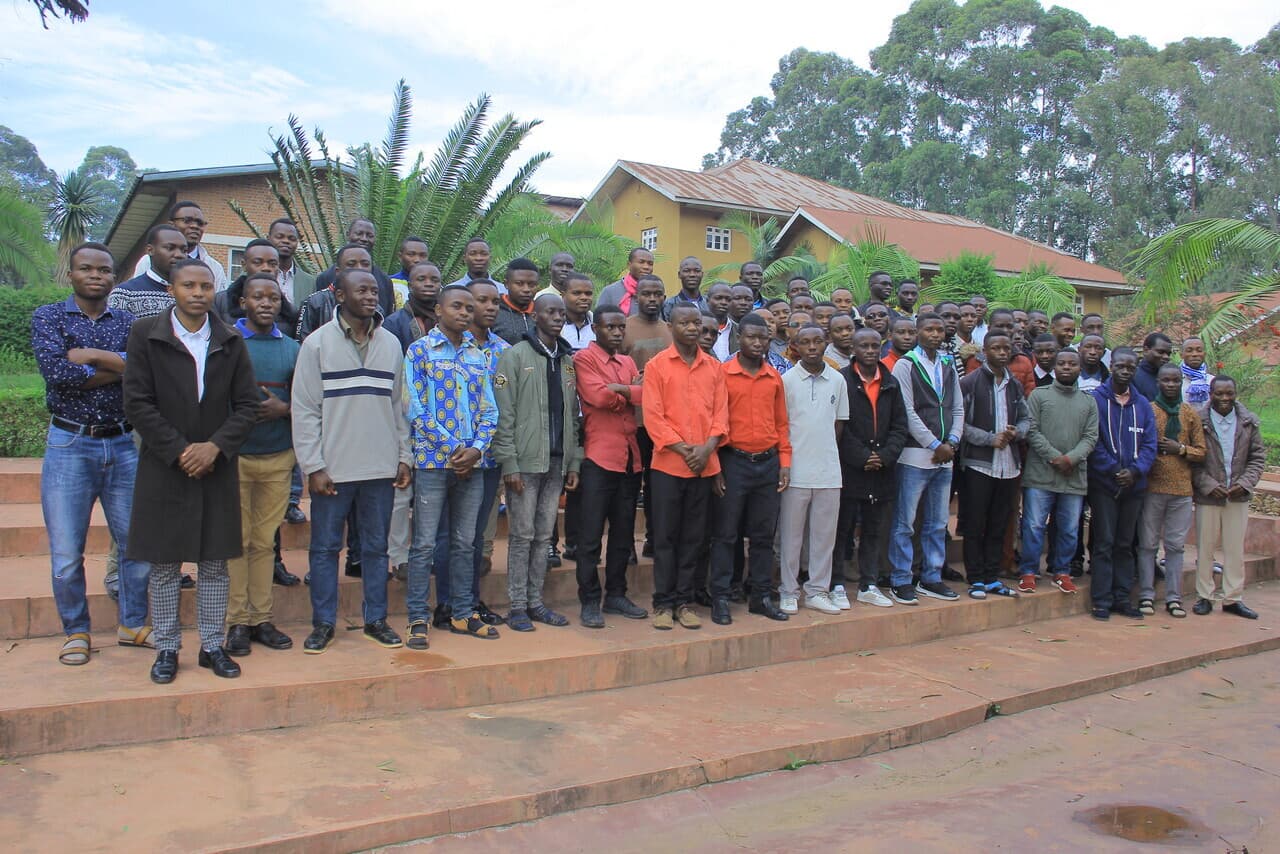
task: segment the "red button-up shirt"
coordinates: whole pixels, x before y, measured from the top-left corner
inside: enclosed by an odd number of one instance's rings
[[[727,394],[729,431],[724,444],[748,453],[758,453],[777,447],[779,455],[779,462],[782,467],[791,467],[792,449],[789,439],[789,420],[781,377],[773,367],[764,362],[754,377],[745,370],[736,356],[723,364]]]
[[[722,368],[718,361],[699,350],[692,365],[686,363],[673,344],[651,358],[645,367],[643,409],[646,429],[654,445],[652,469],[677,477],[695,477],[683,457],[667,447],[674,444],[704,445],[712,435],[724,437],[729,433],[727,395]],[[710,477],[720,472],[718,455],[713,453],[699,476]]]
[[[638,371],[632,357],[618,353],[611,356],[595,341],[573,355],[579,399],[583,413],[585,441],[584,448],[585,457],[605,470],[616,472],[640,472],[642,468],[636,436],[637,430],[635,407],[643,403],[642,386],[636,382]],[[610,383],[631,387],[631,400],[607,388]]]

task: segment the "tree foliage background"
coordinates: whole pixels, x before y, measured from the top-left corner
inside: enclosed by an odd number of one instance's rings
[[[1241,47],[1228,40],[1188,38],[1158,49],[1139,38],[1122,38],[1067,8],[1044,8],[1037,0],[918,0],[893,23],[888,41],[871,52],[869,69],[837,55],[798,48],[781,59],[769,94],[728,115],[718,149],[704,158],[704,167],[746,156],[908,206],[970,217],[1113,267],[1121,267],[1131,252],[1184,220],[1211,215],[1241,217],[1280,232],[1280,111],[1273,93],[1280,70],[1280,24],[1255,45]]]

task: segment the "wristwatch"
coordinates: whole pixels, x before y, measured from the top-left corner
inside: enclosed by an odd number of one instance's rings
[[[1186,456],[1186,448],[1185,444],[1180,443],[1179,448],[1179,456]]]

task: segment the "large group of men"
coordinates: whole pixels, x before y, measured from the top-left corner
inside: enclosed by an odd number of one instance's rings
[[[1152,616],[1161,576],[1166,614],[1182,618],[1183,548],[1194,517],[1198,547],[1194,612],[1258,617],[1244,602],[1243,540],[1249,501],[1265,464],[1259,419],[1237,400],[1233,378],[1208,374],[1202,340],[1181,341],[1179,364],[1166,334],[1109,350],[1102,319],[989,307],[985,296],[921,306],[918,283],[873,272],[864,305],[844,288],[820,298],[802,277],[787,282],[785,297],[765,299],[761,265],[743,264],[739,282],[704,285],[699,258],[679,262],[679,290],[670,297],[645,248],[632,250],[625,275],[601,290],[562,252],[543,270],[518,257],[493,278],[485,239],[467,243],[463,278],[446,284],[423,238],[403,239],[395,276],[373,265],[374,225],[355,220],[332,268],[314,277],[298,266],[299,230],[286,218],[246,246],[234,282],[200,244],[207,223],[198,204],[182,201],[150,232],[135,277],[116,286],[115,260],[106,246],[87,242],[70,253],[71,297],[34,312],[31,333],[51,416],[41,482],[55,597],[66,635],[59,660],[84,665],[92,654],[83,556],[92,507],[100,500],[115,546],[107,586],[119,605],[118,644],[156,650],[151,679],[170,683],[178,672],[180,590],[195,586],[201,666],[234,678],[254,644],[281,651],[294,642],[273,623],[273,586],[300,583],[280,560],[280,524],[302,521],[303,480],[311,501],[308,573],[313,624],[302,651],[319,655],[336,640],[340,551],[363,588],[363,636],[385,648],[428,649],[431,627],[484,640],[571,622],[543,598],[548,568],[575,561],[582,627],[604,628],[608,616],[651,620],[655,629],[701,628],[700,606],[718,626],[732,623],[734,603],[765,619],[785,621],[802,606],[822,613],[959,599],[953,581],[975,599],[1033,594],[1040,580],[1073,595],[1088,555],[1093,618]],[[479,599],[502,500],[507,518],[507,614],[497,614]],[[644,507],[643,555],[654,558],[651,613],[627,597],[639,506]],[[964,575],[947,566],[949,506],[957,494]],[[391,580],[404,581],[405,636],[387,622]]]

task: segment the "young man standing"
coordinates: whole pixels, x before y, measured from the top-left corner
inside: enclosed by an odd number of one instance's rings
[[[1074,315],[1068,312],[1058,312],[1051,318],[1051,333],[1056,340],[1060,349],[1065,349],[1072,346],[1076,336],[1076,323]]]
[[[289,218],[279,218],[270,223],[267,239],[276,247],[279,257],[278,275],[285,302],[298,308],[316,290],[316,280],[314,275],[302,269],[296,262],[296,254],[300,239],[296,224]],[[294,323],[281,330],[292,337],[296,332],[296,317]]]
[[[208,224],[200,207],[194,201],[178,201],[170,207],[167,224],[183,233],[184,243],[183,256],[204,262],[214,275],[215,291],[225,290],[228,285],[228,278],[223,267],[201,244],[202,239]],[[151,268],[155,258],[149,253],[141,258],[135,268],[134,273],[135,278],[143,276]]]
[[[1172,340],[1162,332],[1153,332],[1144,339],[1142,357],[1132,382],[1133,386],[1148,400],[1153,399],[1158,392],[1157,374],[1160,368],[1170,360],[1172,353]]]
[[[910,436],[896,466],[897,502],[890,548],[892,596],[899,604],[918,605],[917,593],[945,601],[959,598],[941,579],[946,557],[946,532],[953,460],[963,434],[964,406],[952,357],[940,351],[947,331],[941,316],[929,312],[918,317],[918,345],[894,364],[893,374],[901,388]],[[918,509],[924,507],[920,536],[923,561],[920,583],[911,587],[913,555],[912,536]]]
[[[642,275],[636,287],[635,297],[636,311],[628,317],[621,352],[631,356],[642,376],[649,359],[672,345],[672,333],[669,323],[661,319],[660,314],[665,289],[661,279],[651,275]],[[645,522],[646,534],[642,554],[647,557],[652,556],[653,530],[653,517],[647,506],[651,495],[651,463],[654,447],[644,426],[643,409],[637,409],[638,432],[637,436],[644,472],[642,485],[646,508]],[[597,301],[598,305],[612,303]]]
[[[853,318],[847,315],[837,314],[830,319],[827,331],[827,337],[830,342],[824,352],[824,360],[838,371],[848,367],[854,355],[853,341],[856,328]]]
[[[401,270],[390,277],[393,289],[395,309],[400,310],[410,298],[410,274],[413,267],[420,263],[426,262],[429,258],[429,250],[426,241],[416,236],[408,236],[402,240],[398,252],[398,259],[401,265]]]
[[[981,347],[984,342],[988,330],[988,309],[989,303],[987,297],[982,294],[972,294],[969,300],[970,304],[974,307],[977,315],[973,335],[973,341]]]
[[[1192,610],[1198,615],[1208,615],[1215,599],[1223,601],[1223,612],[1257,620],[1258,614],[1241,601],[1245,582],[1244,545],[1250,498],[1265,468],[1266,453],[1258,417],[1237,401],[1235,380],[1228,376],[1219,374],[1211,384],[1209,405],[1198,413],[1205,424],[1206,456],[1203,464],[1193,469],[1194,497],[1197,513],[1197,600]],[[1214,550],[1219,547],[1223,550],[1222,587],[1218,590],[1213,567]]]
[[[894,470],[908,438],[907,418],[899,383],[890,370],[879,361],[880,344],[878,335],[868,328],[854,334],[854,362],[842,372],[848,388],[849,422],[840,434],[840,456],[843,469],[842,498],[834,554],[842,558],[856,523],[860,525],[857,554],[859,572],[857,601],[882,608],[894,604],[878,588],[883,547],[882,538],[891,520],[889,513],[896,490]],[[844,595],[833,596],[833,601],[842,608]],[[909,317],[900,317],[897,322],[914,324]],[[843,584],[833,590],[843,594]]]
[[[258,273],[267,273],[278,278],[279,255],[274,245],[268,240],[259,238],[248,242],[243,251],[242,274],[225,289],[215,295],[214,310],[224,323],[234,326],[237,320],[244,317],[244,308],[241,302],[245,282],[249,276]],[[296,310],[290,305],[286,307],[282,301],[281,312],[291,316],[296,322]]]
[[[742,319],[739,353],[723,365],[728,407],[728,432],[720,451],[721,474],[716,477],[712,544],[710,562],[710,580],[713,622],[724,625],[731,623],[729,603],[734,567],[734,554],[741,531],[746,530],[750,541],[749,565],[751,592],[749,611],[776,620],[788,619],[773,602],[773,544],[779,509],[779,496],[789,486],[792,451],[789,439],[788,412],[782,377],[763,361],[770,340],[766,323],[758,317],[748,315]]]
[[[356,506],[362,571],[364,637],[388,649],[403,646],[400,637],[387,623],[388,537],[395,490],[410,486],[408,428],[403,409],[403,357],[398,340],[381,326],[378,281],[369,271],[341,268],[333,285],[338,302],[333,317],[304,341],[296,365],[292,399],[294,448],[302,471],[307,476],[312,509],[310,563],[313,630],[304,642],[304,653],[322,654],[335,639],[338,601],[337,555],[350,510]]]
[[[541,598],[548,565],[546,560],[563,490],[577,490],[582,447],[578,444],[579,410],[571,347],[559,335],[564,323],[564,302],[557,294],[537,298],[534,307],[535,330],[500,356],[493,386],[499,420],[493,443],[493,456],[502,470],[506,492],[510,530],[508,541],[508,583],[511,610],[506,622],[514,631],[531,632],[535,621],[554,626],[568,626],[568,619],[548,608]]]
[[[654,261],[652,252],[641,247],[635,247],[628,255],[628,272],[623,278],[604,287],[597,300],[597,304],[617,305],[630,316],[637,314],[639,309],[636,299],[639,283],[644,277],[652,274]],[[659,312],[661,309],[661,300],[659,300]]]
[[[741,282],[731,287],[730,319],[739,324],[742,319],[754,309],[754,294],[750,287]]]
[[[1135,578],[1135,553],[1137,546],[1137,532],[1147,485],[1147,475],[1156,458],[1157,438],[1151,403],[1131,386],[1131,380],[1137,369],[1137,356],[1130,348],[1119,348],[1113,352],[1111,378],[1093,392],[1099,415],[1099,438],[1088,460],[1088,498],[1091,514],[1092,555],[1091,559],[1093,616],[1104,620],[1112,612],[1139,619],[1144,615],[1129,600]]]
[[[1103,341],[1103,349],[1102,362],[1104,366],[1109,367],[1111,352],[1105,342],[1105,321],[1102,315],[1095,312],[1090,312],[1083,315],[1080,325],[1081,336],[1095,335]]]
[[[170,287],[176,304],[170,311],[135,323],[130,331],[124,387],[124,414],[142,439],[125,558],[151,562],[150,599],[157,656],[150,679],[160,685],[176,679],[181,638],[179,619],[181,563],[198,563],[197,614],[201,646],[198,663],[224,679],[240,676],[240,667],[227,655],[223,645],[228,588],[227,560],[242,551],[236,454],[257,420],[259,396],[248,351],[241,334],[213,316],[214,276],[202,261],[183,259],[172,266]]]
[[[255,427],[241,446],[238,460],[242,553],[228,562],[229,583],[226,650],[232,656],[245,656],[251,653],[251,640],[276,650],[292,648],[293,640],[276,628],[272,620],[275,533],[288,502],[291,474],[295,464],[290,423],[290,391],[299,345],[281,332],[275,324],[283,301],[277,277],[271,272],[259,272],[238,283],[243,316],[233,325],[244,338],[261,396]]]
[[[805,606],[832,615],[842,610],[830,598],[832,557],[834,553],[836,527],[829,522],[839,516],[841,477],[838,440],[849,415],[848,387],[842,375],[823,360],[825,337],[815,323],[799,329],[794,342],[800,360],[783,378],[794,462],[790,483],[782,496],[780,518],[782,564],[780,592],[782,612],[795,613],[798,608],[801,551],[807,540],[809,578],[804,587]]]
[[[889,273],[882,271],[873,271],[868,278],[869,300],[857,308],[862,317],[871,305],[878,304],[887,305],[893,291],[892,278]]]
[[[539,275],[537,267],[529,258],[515,258],[508,264],[505,277],[506,291],[501,297],[497,320],[492,331],[513,346],[524,339],[526,335],[534,331],[534,295],[538,289]]]
[[[565,319],[564,328],[561,334],[575,352],[585,349],[594,339],[594,329],[590,308],[594,294],[594,285],[586,274],[570,272],[564,285],[562,297],[565,305]]]
[[[1087,334],[1081,339],[1078,349],[1081,358],[1082,366],[1081,374],[1078,381],[1081,390],[1091,393],[1109,379],[1110,374],[1106,364],[1104,364],[1103,357],[1106,352],[1105,344],[1101,337],[1095,334]]]
[[[1019,350],[1016,343],[1016,334],[1014,329],[1013,312],[1007,309],[996,309],[989,314],[989,331],[1002,333],[1010,337],[1011,353],[1006,370],[1023,388],[1025,400],[1036,387],[1035,364],[1031,357]],[[985,359],[985,352],[979,352],[969,359],[966,365],[966,374],[979,370]]]
[[[721,365],[697,348],[697,341],[702,317],[692,306],[678,305],[673,310],[671,324],[672,346],[655,355],[644,369],[643,408],[646,428],[653,444],[652,470],[646,511],[653,519],[654,555],[654,628],[667,631],[673,627],[673,618],[687,629],[698,629],[702,624],[692,609],[694,572],[708,524],[712,479],[721,471],[716,450],[728,431],[727,395]]]
[[[1018,590],[1023,593],[1034,593],[1050,514],[1055,518],[1056,535],[1049,547],[1049,570],[1055,585],[1065,592],[1074,592],[1069,565],[1076,548],[1079,522],[1088,485],[1087,459],[1098,440],[1098,409],[1092,397],[1080,391],[1077,384],[1080,367],[1079,355],[1070,349],[1056,354],[1053,385],[1035,389],[1028,399],[1030,422],[1028,433],[1029,450],[1023,474],[1023,507]]]
[[[1185,338],[1181,347],[1182,398],[1188,403],[1196,407],[1204,406],[1209,401],[1209,392],[1214,376],[1205,369],[1206,350],[1203,340],[1196,336]]]
[[[883,341],[888,339],[890,322],[891,319],[889,307],[876,304],[869,307],[866,314],[863,318],[866,326],[881,335]]]
[[[633,619],[645,619],[649,614],[627,598],[627,566],[634,546],[635,518],[642,468],[635,413],[643,399],[639,373],[633,360],[620,352],[628,318],[618,306],[597,305],[594,315],[595,341],[573,355],[578,393],[583,415],[584,453],[577,492],[580,497],[579,544],[576,553],[581,625],[590,628],[603,628],[605,624],[601,608],[601,590],[598,570],[606,522],[610,533],[605,559],[604,613],[618,614]]]
[[[1182,399],[1182,373],[1177,365],[1165,364],[1158,373],[1159,393],[1152,403],[1158,447],[1157,456],[1148,478],[1148,488],[1139,524],[1138,572],[1139,576],[1139,609],[1145,615],[1154,614],[1156,554],[1162,542],[1165,555],[1165,608],[1172,617],[1186,617],[1181,594],[1185,540],[1193,522],[1193,490],[1192,467],[1203,464],[1206,454],[1205,435],[1200,416],[1192,406]]]
[[[897,287],[897,313],[901,316],[914,317],[919,295],[919,286],[913,279],[903,279]]]
[[[147,234],[145,258],[148,262],[143,272],[113,288],[107,298],[107,308],[126,311],[138,319],[153,317],[172,308],[175,300],[168,287],[169,279],[173,265],[186,256],[186,239],[181,231],[173,225],[161,224],[151,228]]]
[[[536,295],[553,294],[564,296],[567,289],[569,278],[575,271],[576,260],[572,254],[567,252],[559,252],[551,257],[548,267],[548,273],[550,281],[548,286],[539,291]],[[591,308],[589,302],[587,308]]]
[[[317,283],[317,290],[298,307],[298,324],[295,337],[299,342],[304,341],[311,333],[332,320],[337,300],[335,289],[335,278],[322,274]],[[337,270],[348,269],[372,272],[373,267],[372,257],[368,248],[359,243],[348,243],[339,249],[335,261]]]
[[[361,246],[368,252],[371,260],[368,268],[378,283],[378,299],[379,311],[384,319],[392,314],[396,309],[393,285],[385,272],[372,262],[376,239],[376,228],[370,220],[363,218],[357,218],[351,222],[345,234],[348,245]],[[341,259],[335,259],[335,265],[317,276],[316,288],[317,292],[331,289],[336,280],[337,270],[342,266]],[[312,329],[316,328],[321,324],[316,324]]]
[[[1035,363],[1033,371],[1036,387],[1041,388],[1051,386],[1054,381],[1056,370],[1056,356],[1061,349],[1056,340],[1052,335],[1045,333],[1037,336],[1033,341],[1033,348],[1032,353]]]
[[[677,274],[681,284],[681,290],[662,304],[661,316],[664,321],[669,321],[672,308],[677,304],[687,304],[696,307],[702,312],[709,309],[706,299],[701,293],[701,289],[704,273],[700,260],[693,256],[689,256],[681,261]]]
[[[489,243],[482,237],[476,236],[469,239],[464,248],[463,260],[467,269],[462,277],[449,284],[465,286],[477,279],[489,279],[489,267],[491,259],[491,251]],[[505,287],[495,281],[500,296],[506,293]]]
[[[448,590],[437,580],[438,613],[449,598],[449,631],[483,639],[498,639],[498,631],[482,619],[474,597],[479,542],[484,525],[479,514],[487,483],[476,471],[490,447],[498,418],[487,356],[475,344],[470,330],[476,310],[477,297],[467,285],[451,284],[441,290],[437,303],[438,324],[426,336],[411,344],[404,360],[405,387],[411,389],[408,410],[415,484],[414,537],[410,554],[406,602],[409,620],[409,648],[428,649],[429,592],[431,575],[444,511],[448,510]],[[496,287],[474,278],[470,286],[496,306]]]
[[[94,501],[101,503],[111,535],[126,555],[138,453],[124,411],[121,381],[125,368],[125,351],[134,317],[127,311],[106,306],[114,278],[113,258],[105,244],[83,243],[71,250],[68,273],[73,292],[65,301],[36,308],[31,321],[32,349],[45,384],[45,399],[51,418],[41,470],[41,505],[50,544],[53,594],[66,638],[58,659],[68,665],[84,665],[91,659],[90,616],[85,590],[84,551]],[[147,618],[148,564],[125,558],[119,580],[117,642],[123,646],[155,648]]]
[[[1021,465],[1019,444],[1028,434],[1030,419],[1021,384],[1008,372],[1007,365],[1012,353],[1012,340],[1004,331],[988,330],[983,345],[985,357],[981,368],[966,375],[960,382],[965,409],[964,438],[961,448],[961,462],[966,472],[961,484],[960,499],[966,510],[963,537],[964,561],[970,598],[985,599],[988,595],[1017,596],[998,579],[1006,530],[1016,505]]]
[[[732,299],[731,287],[723,282],[714,282],[707,291],[707,301],[710,314],[714,317],[717,324],[717,337],[713,347],[713,354],[722,363],[738,350],[738,330],[736,322],[729,316]]]
[[[901,316],[890,321],[890,332],[888,340],[882,347],[883,355],[881,359],[886,368],[892,371],[899,360],[916,347],[918,339],[916,319],[912,317]]]
[[[788,328],[790,312],[789,303],[783,299],[773,299],[768,302],[767,307],[774,319],[774,333],[770,343],[770,353],[778,359],[785,360],[789,367],[792,363],[788,356],[789,344],[789,335]]]
[[[748,287],[752,293],[750,310],[764,306],[764,300],[761,294],[764,276],[764,270],[760,263],[749,261],[741,265],[739,273],[740,283]]]

